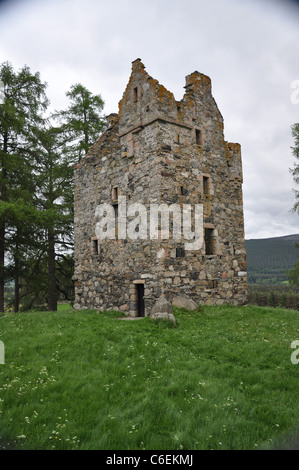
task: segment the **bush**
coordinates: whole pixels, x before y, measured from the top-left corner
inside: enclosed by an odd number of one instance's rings
[[[299,310],[299,294],[298,289],[292,288],[288,285],[248,285],[248,300],[250,304],[262,306],[279,307],[283,307],[285,308]]]

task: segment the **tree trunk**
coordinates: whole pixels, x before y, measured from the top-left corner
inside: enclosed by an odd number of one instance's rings
[[[14,300],[14,311],[15,313],[19,312],[20,293],[19,274],[19,250],[18,241],[16,244],[15,258],[14,275],[14,293],[15,291]]]
[[[56,281],[55,258],[55,249],[54,232],[53,228],[48,230],[48,311],[57,311],[57,291]]]
[[[4,265],[5,259],[5,235],[6,229],[5,214],[4,212],[0,220],[0,312],[4,312],[5,305],[4,304],[4,296],[5,274],[5,269]],[[5,157],[7,152],[8,146],[8,137],[7,133],[4,134],[3,151],[3,155],[5,155],[1,160],[1,179],[0,196],[2,201],[6,201],[7,192],[6,185],[6,181],[7,173],[5,165]]]
[[[0,312],[4,313],[4,288],[5,274],[4,268],[5,246],[5,222],[4,217],[3,217],[0,222]]]

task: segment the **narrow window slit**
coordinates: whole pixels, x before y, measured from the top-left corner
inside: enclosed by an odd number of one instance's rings
[[[134,100],[135,102],[138,101],[138,87],[135,87],[134,90]]]

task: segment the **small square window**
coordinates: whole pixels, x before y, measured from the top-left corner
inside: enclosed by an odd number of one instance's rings
[[[183,195],[188,195],[188,191],[185,187],[181,186],[180,187],[180,194]]]
[[[176,257],[179,258],[185,257],[185,249],[181,247],[177,247],[176,250]]]

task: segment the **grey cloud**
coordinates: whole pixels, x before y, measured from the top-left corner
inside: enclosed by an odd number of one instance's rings
[[[299,78],[298,58],[299,54],[299,9],[287,1],[259,0],[211,0],[207,2],[196,0],[95,0],[25,0],[21,2],[11,2],[10,8],[0,4],[0,62],[10,60],[17,69],[26,63],[34,71],[39,70],[43,80],[49,83],[49,95],[53,106],[58,110],[66,105],[65,93],[73,83],[82,82],[94,93],[101,94],[105,102],[105,113],[116,112],[130,74],[131,62],[138,57],[142,59],[150,75],[156,78],[180,100],[183,95],[186,75],[196,70],[211,76],[213,94],[224,118],[225,139],[242,145],[244,177],[244,199],[246,234],[252,238],[256,235],[272,236],[298,231],[298,216],[288,213],[294,202],[292,179],[288,171],[294,160],[290,148],[292,142],[290,126],[298,121],[299,107],[290,103],[291,81]]]

